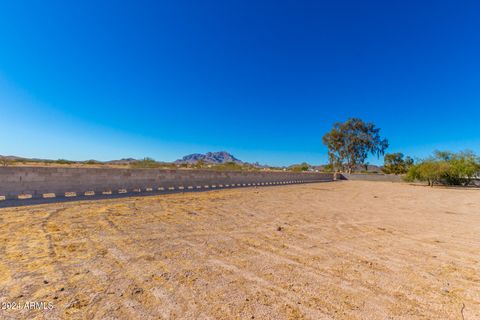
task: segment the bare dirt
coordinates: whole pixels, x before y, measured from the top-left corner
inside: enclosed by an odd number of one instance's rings
[[[480,191],[432,188],[396,183],[347,181],[341,182],[226,190],[135,198],[77,202],[0,209],[0,295],[1,319],[225,319],[480,319]],[[25,302],[51,302],[53,310],[24,307]],[[24,306],[13,310],[7,302]]]

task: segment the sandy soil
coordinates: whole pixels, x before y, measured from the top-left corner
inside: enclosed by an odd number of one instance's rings
[[[0,209],[0,301],[23,304],[30,301],[53,302],[53,310],[24,309],[0,310],[0,318],[94,319],[422,319],[480,319],[480,191],[432,188],[393,183],[346,181],[330,183],[227,190],[146,197],[56,204]]]

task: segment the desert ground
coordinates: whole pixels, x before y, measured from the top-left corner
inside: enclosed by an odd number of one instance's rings
[[[240,189],[105,200],[62,203],[0,209],[0,295],[2,319],[327,319],[480,319],[480,190],[431,188],[400,183],[344,181],[324,183]],[[50,302],[54,309],[12,308],[7,303],[33,302]]]

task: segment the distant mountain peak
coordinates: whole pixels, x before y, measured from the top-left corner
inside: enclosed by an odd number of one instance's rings
[[[217,152],[208,152],[205,154],[196,153],[185,156],[181,159],[176,160],[175,163],[180,164],[194,164],[198,162],[198,161],[202,161],[209,164],[222,164],[231,162],[238,163],[243,163],[242,161],[236,158],[231,154],[225,151],[221,151]]]

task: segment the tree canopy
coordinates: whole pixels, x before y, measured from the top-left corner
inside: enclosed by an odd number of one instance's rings
[[[310,167],[310,165],[308,163],[304,162],[300,164],[292,165],[289,169],[292,171],[297,172],[308,171]]]
[[[403,174],[407,172],[409,168],[413,165],[413,159],[408,156],[404,158],[404,153],[390,153],[385,155],[384,160],[384,166],[383,171],[388,174]]]
[[[331,131],[324,135],[323,142],[328,148],[329,161],[335,169],[341,169],[351,173],[356,166],[364,163],[369,154],[378,156],[383,155],[388,146],[388,140],[380,137],[380,128],[378,128],[372,123],[367,123],[358,118],[352,118],[343,123],[335,123]]]

